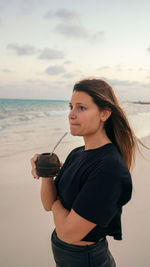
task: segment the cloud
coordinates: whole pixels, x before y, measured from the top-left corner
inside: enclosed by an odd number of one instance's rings
[[[22,45],[20,45],[16,43],[12,43],[7,45],[7,49],[10,49],[14,51],[18,56],[27,55],[32,55],[37,53],[38,51],[35,47],[28,44]]]
[[[44,16],[45,19],[51,19],[56,17],[55,12],[53,10],[49,10]]]
[[[6,68],[7,69],[3,69],[3,72],[8,73],[12,73],[12,71],[11,70]]]
[[[105,32],[103,31],[99,31],[93,34],[91,34],[91,40],[93,41],[97,41],[95,42],[99,41],[103,41],[105,37]]]
[[[74,77],[76,75],[73,73],[66,73],[62,76],[65,78],[69,79]]]
[[[105,37],[105,33],[103,32],[98,32],[92,33],[87,30],[81,23],[60,23],[62,24],[58,24],[55,28],[56,32],[57,32],[65,37],[70,38],[79,39],[83,39],[88,41],[93,44],[94,42],[96,43],[100,41],[104,41]]]
[[[94,33],[94,34],[89,32],[81,23],[63,23],[56,25],[55,30],[59,33],[65,37],[69,38],[82,39],[87,40],[93,44],[93,42],[103,41],[104,39],[104,32],[98,32]]]
[[[60,59],[64,59],[64,55],[62,51],[54,49],[46,48],[42,49],[44,50],[37,49],[37,48],[33,46],[28,44],[22,45],[11,43],[13,44],[8,44],[6,48],[9,49],[13,50],[18,56],[23,56],[28,55],[26,56],[31,56],[35,54],[39,55],[38,58],[38,59],[43,60],[51,60]]]
[[[142,67],[139,67],[138,70],[139,71],[141,72],[147,70]]]
[[[20,10],[23,15],[27,15],[30,14],[35,13],[36,8],[37,9],[41,9],[41,5],[43,7],[45,4],[47,8],[47,0],[21,0],[20,3],[17,3],[17,7],[18,6]]]
[[[62,63],[66,65],[68,64],[72,64],[73,62],[69,60],[67,60]]]
[[[106,70],[110,69],[110,66],[106,65],[104,66],[103,66],[97,69],[98,70]]]
[[[44,48],[42,52],[41,53],[38,58],[41,59],[47,60],[56,59],[60,59],[64,58],[64,56],[63,52],[60,51],[55,49]]]
[[[67,21],[77,20],[77,22],[80,18],[80,16],[76,11],[65,9],[59,9],[56,11],[50,10],[45,14],[44,18],[49,19],[55,18],[66,21],[69,22]]]
[[[111,84],[113,86],[117,86],[119,89],[119,87],[122,88],[120,87],[124,88],[124,87],[129,89],[129,88],[133,89],[136,88],[140,88],[138,87],[143,88],[143,87],[147,88],[150,88],[150,84],[148,83],[144,83],[137,81],[124,80],[114,79],[106,79],[105,77],[101,78],[103,79],[107,82]],[[101,68],[98,69],[103,69],[107,68],[105,69],[109,68],[109,66],[105,66]]]
[[[60,24],[56,26],[56,28],[57,32],[58,32],[66,37],[82,38],[86,38],[88,37],[88,33],[85,28],[81,25],[75,24]]]
[[[67,20],[71,20],[75,19],[76,20],[77,19],[78,20],[80,16],[79,15],[77,12],[70,10],[72,11],[65,9],[60,9],[56,12],[56,16],[62,19]]]
[[[56,75],[60,74],[65,73],[65,68],[63,66],[57,65],[52,65],[54,66],[49,66],[45,71],[46,74],[51,75]]]
[[[150,52],[150,45],[147,49],[148,52]]]
[[[4,19],[5,15],[6,14],[10,14],[12,17],[12,14],[19,15],[17,14],[25,15],[23,16],[28,15],[35,14],[35,12],[39,9],[41,12],[41,7],[43,7],[47,8],[47,2],[49,5],[50,0],[0,0],[0,9],[1,15]]]
[[[43,80],[37,79],[35,80],[31,79],[27,79],[24,81],[28,84],[37,85],[45,86],[46,84],[47,83]]]
[[[115,85],[119,86],[123,86],[124,88],[124,86],[129,87],[142,86],[143,84],[137,81],[122,80],[114,79],[112,79],[108,81],[111,83],[111,84],[117,86]]]
[[[149,74],[150,70],[150,69],[141,67],[139,67],[138,70],[140,72],[148,72]]]
[[[136,71],[136,70],[137,69],[130,68],[126,68],[122,66],[120,64],[113,66],[111,66],[105,65],[100,67],[96,70],[101,71],[110,70],[108,69],[113,70],[114,70],[118,72],[131,72]],[[140,67],[137,71],[143,71],[145,70],[141,68]]]
[[[106,34],[102,31],[94,32],[95,33],[89,32],[89,31],[82,23],[80,14],[77,12],[73,10],[63,9],[58,9],[57,11],[51,10],[50,10],[45,14],[44,18],[49,19],[56,19],[57,21],[57,23],[55,27],[55,32],[57,32],[65,37],[80,39],[85,39],[93,43],[94,42],[104,41],[104,34]]]

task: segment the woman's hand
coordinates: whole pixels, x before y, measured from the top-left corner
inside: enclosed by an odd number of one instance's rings
[[[60,163],[60,167],[62,168],[63,164],[62,160]]]
[[[36,164],[35,164],[37,160],[37,159],[40,154],[35,154],[31,159],[31,163],[32,167],[31,174],[33,175],[34,179],[39,179],[39,176],[37,175],[36,168]],[[63,162],[60,162],[60,167],[64,166],[63,165]]]
[[[39,177],[36,172],[36,164],[35,164],[39,155],[40,154],[36,154],[31,158],[31,162],[32,168],[31,172],[34,178],[35,179],[39,179]]]

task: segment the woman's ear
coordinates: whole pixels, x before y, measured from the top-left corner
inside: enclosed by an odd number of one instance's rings
[[[109,118],[112,112],[110,109],[105,109],[101,111],[101,121],[104,122]]]

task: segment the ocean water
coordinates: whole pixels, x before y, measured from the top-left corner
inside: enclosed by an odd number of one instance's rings
[[[56,143],[62,136],[65,132],[68,132],[67,136],[60,145],[62,150],[66,149],[65,148],[65,142],[70,143],[71,148],[73,143],[75,147],[79,140],[79,144],[81,144],[81,138],[73,138],[69,134],[69,125],[67,117],[69,110],[69,101],[49,100],[30,100],[0,99],[0,142],[1,146],[0,153],[0,157],[9,156],[18,153],[26,151],[33,150],[37,153],[48,152],[52,151],[53,148]],[[69,153],[71,151],[66,151],[65,154]]]
[[[34,150],[39,153],[43,152],[43,149],[48,152],[51,151],[55,144],[62,135],[66,132],[69,134],[64,138],[63,143],[62,149],[65,149],[65,143],[70,141],[70,148],[73,142],[75,147],[78,144],[82,144],[83,142],[81,137],[72,137],[69,133],[69,125],[67,116],[69,111],[68,101],[56,100],[30,100],[0,99],[0,142],[1,146],[0,153],[0,157],[5,156],[10,156],[14,154],[29,150]],[[122,106],[127,115],[131,125],[137,137],[140,138],[150,135],[150,105],[146,104],[139,104],[129,103],[121,103]]]

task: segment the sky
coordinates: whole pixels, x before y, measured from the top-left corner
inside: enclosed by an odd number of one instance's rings
[[[150,101],[150,1],[144,0],[71,0],[0,0],[0,98],[50,99],[61,99],[68,100],[71,95],[74,83],[84,78],[98,78],[105,79],[114,89],[117,96],[126,101]]]

